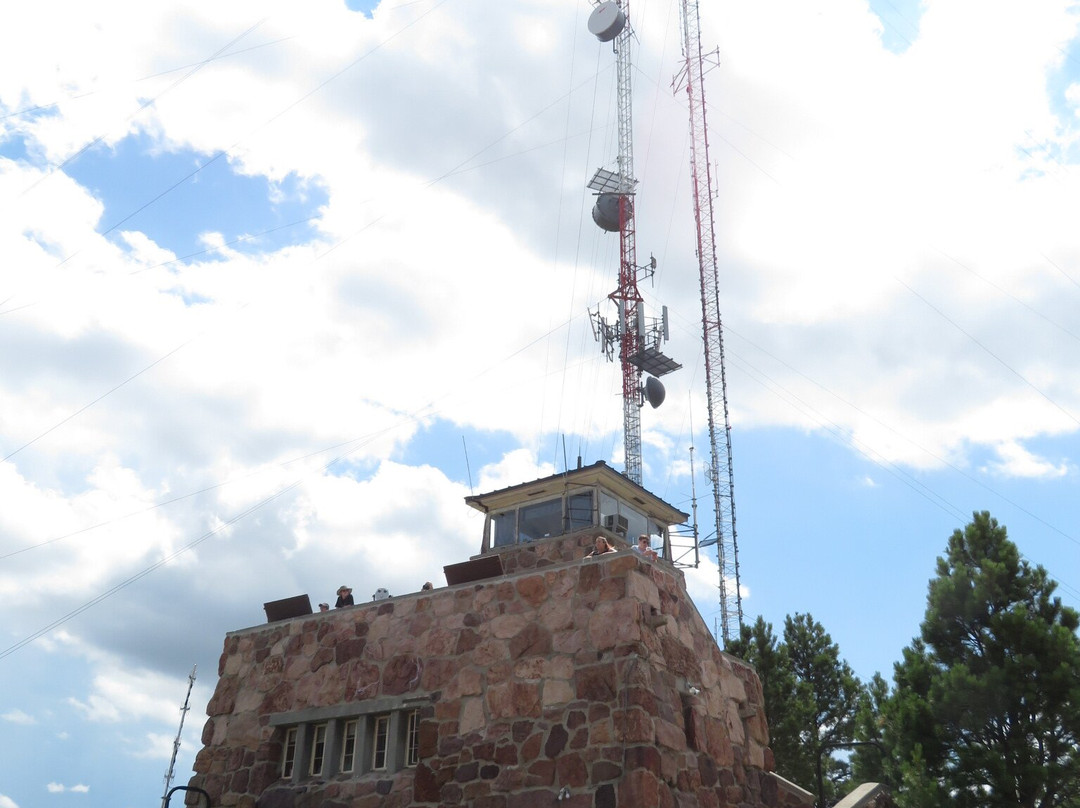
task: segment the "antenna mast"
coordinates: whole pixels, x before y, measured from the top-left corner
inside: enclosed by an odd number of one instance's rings
[[[683,34],[684,63],[673,82],[675,92],[685,86],[690,115],[691,174],[700,276],[704,353],[710,447],[710,464],[707,471],[713,490],[721,615],[722,640],[725,647],[738,636],[743,622],[736,532],[731,437],[724,362],[723,333],[719,302],[714,209],[704,88],[705,60],[702,51],[698,0],[680,0]],[[718,54],[710,54],[710,67],[718,66]]]
[[[175,763],[181,743],[181,736],[186,715],[189,709],[189,704],[190,696],[196,677],[196,673],[197,665],[194,665],[188,678],[189,684],[184,703],[181,709],[181,716],[177,735],[173,746],[173,750],[168,770],[164,778],[165,790],[162,799],[162,808],[166,806],[171,783],[173,779]]]
[[[632,28],[629,23],[629,0],[608,0],[597,4],[588,21],[588,29],[602,42],[614,41],[617,83],[618,148],[616,172],[598,169],[587,186],[598,194],[592,215],[594,220],[603,230],[620,233],[620,259],[617,289],[607,297],[618,306],[618,322],[610,324],[596,312],[591,314],[596,324],[596,334],[607,357],[613,359],[616,344],[622,371],[622,394],[624,421],[624,451],[627,477],[640,485],[642,480],[640,408],[647,399],[653,407],[659,406],[665,395],[663,385],[653,377],[643,386],[641,382],[643,372],[659,376],[682,367],[660,352],[659,345],[668,338],[666,307],[660,320],[647,326],[642,298],[638,289],[639,270],[651,277],[657,265],[653,257],[647,266],[637,266],[634,196],[637,181],[634,177],[632,131],[631,54]]]

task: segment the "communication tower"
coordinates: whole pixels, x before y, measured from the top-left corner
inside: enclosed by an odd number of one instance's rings
[[[164,779],[165,792],[162,798],[162,808],[166,808],[169,802],[170,786],[174,776],[175,765],[181,742],[184,720],[189,709],[190,696],[196,677],[197,664],[189,674],[187,694],[182,707],[178,731],[174,744],[169,766]]]
[[[675,92],[685,87],[690,115],[691,173],[700,279],[705,370],[710,448],[710,463],[707,473],[712,486],[715,518],[715,539],[700,542],[705,547],[715,541],[718,557],[722,639],[725,646],[739,635],[743,620],[736,530],[731,435],[724,364],[723,333],[718,294],[719,287],[715,237],[714,196],[710,165],[704,81],[706,58],[702,52],[698,0],[680,0],[684,63],[673,82]],[[719,63],[716,54],[710,54],[709,68]]]
[[[632,133],[631,52],[632,29],[629,23],[629,0],[607,0],[596,5],[588,20],[588,30],[602,42],[612,41],[616,58],[618,135],[618,152],[615,171],[598,169],[587,186],[598,196],[591,215],[595,223],[605,231],[620,233],[620,258],[617,289],[607,297],[618,306],[617,321],[609,321],[596,312],[591,313],[595,335],[609,360],[614,360],[616,344],[622,371],[622,390],[626,476],[640,486],[642,475],[640,410],[646,400],[655,408],[663,401],[666,391],[657,377],[682,367],[660,351],[660,344],[668,338],[667,310],[664,306],[660,319],[647,320],[638,286],[639,273],[652,274],[657,266],[654,258],[645,266],[637,265],[634,194],[637,181],[634,177]],[[651,376],[642,384],[643,373]]]

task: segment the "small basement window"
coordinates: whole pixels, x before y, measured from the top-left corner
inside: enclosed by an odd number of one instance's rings
[[[409,767],[418,765],[419,759],[419,710],[413,710],[407,714],[407,724],[405,740],[405,766]]]
[[[342,741],[342,756],[340,766],[340,771],[345,773],[352,772],[355,766],[356,758],[356,749],[358,722],[357,720],[350,720],[345,722],[343,730]]]
[[[372,770],[385,770],[387,766],[387,756],[390,715],[385,715],[374,717],[372,731]]]
[[[291,778],[293,774],[296,754],[296,750],[298,729],[295,726],[286,731],[283,748],[282,765],[282,778]]]
[[[327,724],[317,724],[313,729],[311,763],[309,773],[313,776],[319,776],[323,774],[324,762],[326,749],[327,733]]]

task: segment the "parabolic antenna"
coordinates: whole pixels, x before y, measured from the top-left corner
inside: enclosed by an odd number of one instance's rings
[[[626,19],[625,15],[614,0],[608,0],[599,4],[590,15],[588,22],[588,30],[602,42],[607,42],[616,38],[623,30],[626,24]]]
[[[609,232],[620,232],[619,207],[619,194],[613,193],[602,193],[597,196],[597,200],[592,210],[592,216],[595,223],[602,229]],[[627,204],[633,204],[629,198]]]
[[[651,376],[646,379],[644,387],[645,398],[654,409],[659,407],[663,402],[666,396],[666,391],[664,386],[659,380]]]

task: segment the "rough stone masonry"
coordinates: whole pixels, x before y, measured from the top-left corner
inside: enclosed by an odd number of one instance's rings
[[[502,576],[231,632],[226,640],[191,785],[207,791],[213,805],[269,808],[441,806],[484,808],[739,807],[806,805],[774,777],[759,679],[751,667],[720,650],[687,594],[682,572],[628,551],[583,560],[593,532],[511,547],[504,554]],[[399,729],[405,724],[371,718],[412,714],[415,750],[377,756],[357,737],[351,742],[376,763],[367,771],[349,755],[349,739],[335,740],[347,726]],[[324,773],[311,775],[311,754]],[[323,726],[312,742],[310,726]]]

